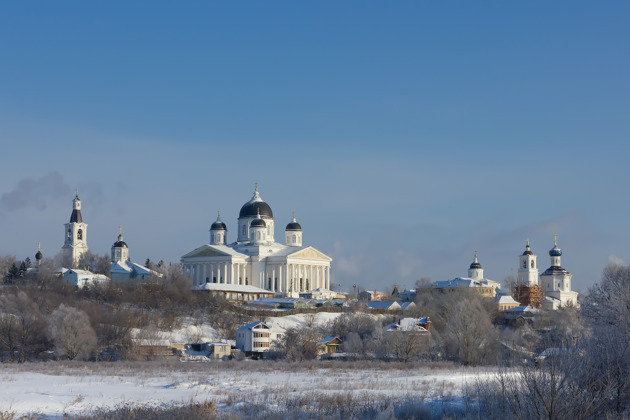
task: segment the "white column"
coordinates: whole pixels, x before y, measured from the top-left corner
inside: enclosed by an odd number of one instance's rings
[[[271,269],[272,277],[272,289],[270,289],[274,292],[276,292],[277,287],[276,280],[276,269],[275,265],[272,265]]]
[[[230,284],[237,284],[234,281],[234,265],[232,262],[230,265]]]
[[[226,284],[227,284],[227,263],[224,263],[223,266],[223,283]]]
[[[330,268],[328,267],[325,268],[326,284],[326,289],[330,290]]]

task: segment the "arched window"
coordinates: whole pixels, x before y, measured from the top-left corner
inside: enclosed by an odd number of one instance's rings
[[[246,225],[243,225],[242,228],[242,235],[246,235],[246,227],[247,229]]]
[[[526,261],[523,261],[523,268],[527,268]]]
[[[259,240],[261,239],[261,232],[257,232],[256,239]]]
[[[67,234],[67,238],[71,238],[71,230],[68,230]]]
[[[82,229],[79,229],[77,233],[77,238],[78,240],[82,240]]]
[[[531,262],[531,267],[532,269],[535,268],[535,264],[533,259]]]
[[[292,243],[296,243],[297,241],[297,237],[296,235],[292,235]]]

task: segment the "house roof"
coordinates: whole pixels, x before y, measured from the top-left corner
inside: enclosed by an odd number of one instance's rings
[[[342,342],[341,338],[334,336],[329,336],[317,342],[317,344],[327,344],[335,340],[337,340],[341,343]]]
[[[384,327],[384,331],[403,331],[428,332],[428,330],[419,324],[426,324],[428,321],[428,317],[424,318],[403,318],[388,325]]]
[[[369,301],[368,303],[367,301],[367,306],[372,309],[391,310],[402,309],[401,305],[398,302],[394,301]]]
[[[267,293],[269,294],[274,293],[265,289],[264,289],[249,285],[226,284],[224,283],[205,283],[193,287],[193,290],[202,290],[217,291],[226,292],[249,293]]]

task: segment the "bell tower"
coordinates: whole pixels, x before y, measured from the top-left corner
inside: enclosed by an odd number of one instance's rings
[[[88,251],[87,240],[87,224],[83,223],[81,211],[81,201],[78,196],[78,189],[73,202],[73,211],[72,211],[69,223],[65,223],[64,244],[62,248],[63,260],[63,265],[72,268],[77,268],[77,265],[82,255]]]

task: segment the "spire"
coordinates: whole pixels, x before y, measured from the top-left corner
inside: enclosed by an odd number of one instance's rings
[[[293,211],[292,216],[292,222],[296,223],[294,222],[296,222],[295,215],[295,211]]]
[[[76,188],[75,193],[75,198],[79,199],[78,198],[78,188]]]
[[[122,226],[120,224],[119,226],[119,233],[118,240],[121,241],[123,240],[122,230]]]
[[[557,235],[558,237],[557,233],[554,233],[554,246],[557,246]]]
[[[255,186],[255,193],[258,193],[258,184],[256,181]]]

